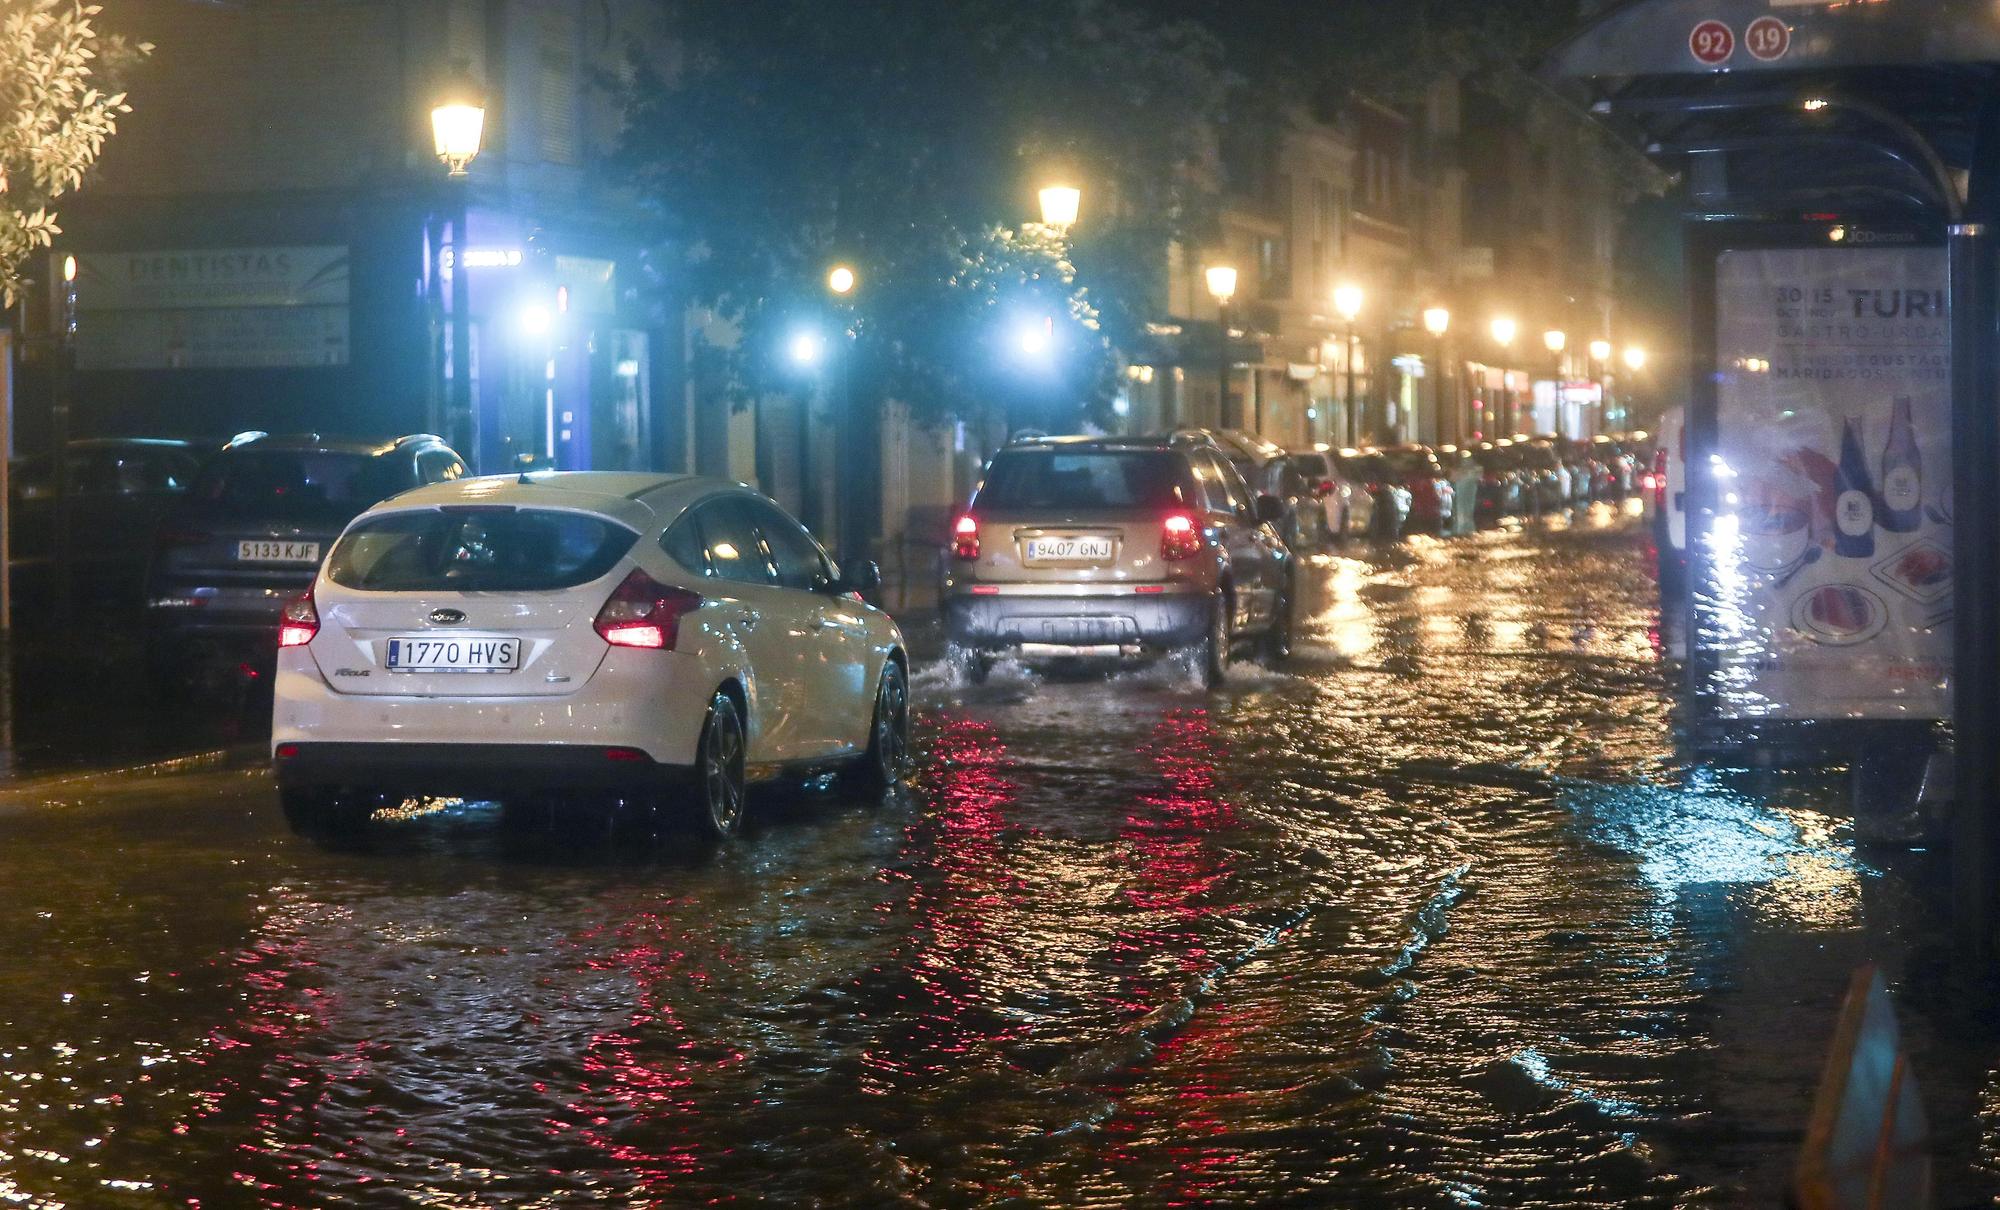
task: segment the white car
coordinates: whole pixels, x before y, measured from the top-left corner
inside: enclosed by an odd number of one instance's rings
[[[741,824],[746,779],[842,766],[876,789],[901,777],[908,755],[908,663],[897,624],[858,595],[880,580],[872,562],[842,575],[808,531],[767,498],[744,486],[701,477],[575,471],[467,479],[421,487],[374,506],[351,522],[330,550],[309,593],[289,603],[280,632],[271,749],[285,812],[297,830],[313,834],[359,824],[385,795],[492,796],[582,790],[685,803],[699,827],[719,839]]]

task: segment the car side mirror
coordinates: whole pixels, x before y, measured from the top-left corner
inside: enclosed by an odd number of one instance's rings
[[[1257,497],[1255,511],[1258,522],[1275,523],[1281,521],[1284,516],[1284,503],[1272,495],[1261,495]]]
[[[847,567],[832,586],[831,591],[838,595],[852,592],[867,593],[879,588],[882,582],[882,574],[878,563],[872,560],[860,560]]]

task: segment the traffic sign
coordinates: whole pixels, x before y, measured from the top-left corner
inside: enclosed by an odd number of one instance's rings
[[[1691,55],[1699,62],[1707,66],[1720,66],[1729,60],[1735,50],[1735,36],[1730,26],[1720,20],[1708,19],[1697,24],[1689,34],[1688,45]]]
[[[1783,58],[1790,48],[1791,34],[1789,26],[1780,18],[1767,15],[1756,19],[1747,26],[1744,33],[1744,45],[1751,55],[1761,61],[1770,62]]]

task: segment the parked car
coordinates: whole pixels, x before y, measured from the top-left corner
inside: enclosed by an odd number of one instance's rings
[[[1439,446],[1436,452],[1452,489],[1453,506],[1446,529],[1451,534],[1462,535],[1474,532],[1476,525],[1477,500],[1482,470],[1469,451],[1454,445]]]
[[[1605,434],[1600,434],[1592,439],[1593,453],[1602,470],[1596,489],[1596,498],[1622,502],[1636,490],[1638,477],[1637,460],[1632,452],[1635,442],[1630,438]]]
[[[59,533],[66,533],[75,600],[136,610],[143,595],[147,565],[157,524],[194,479],[202,458],[187,441],[145,438],[73,440],[67,447],[68,476],[67,525],[58,522],[58,461],[52,452],[18,460],[10,470],[11,520],[10,566],[14,590],[24,604],[50,597],[59,585],[54,575]]]
[[[1283,505],[1283,517],[1275,523],[1281,537],[1295,550],[1303,552],[1323,545],[1326,540],[1319,523],[1320,509],[1309,480],[1291,464],[1286,450],[1251,433],[1233,429],[1182,429],[1175,435],[1211,440],[1236,469],[1254,493],[1274,496]]]
[[[1380,542],[1395,542],[1403,535],[1411,510],[1411,494],[1380,451],[1373,449],[1360,450],[1342,449],[1335,462],[1347,480],[1360,485],[1362,492],[1370,498],[1370,527],[1366,532],[1370,539]]]
[[[1218,445],[1205,436],[1184,433],[1162,438],[1050,438],[1011,443],[994,456],[966,511],[954,524],[951,564],[943,589],[949,663],[964,680],[981,681],[995,658],[1009,654],[1036,664],[1067,660],[1146,661],[1174,655],[1211,687],[1225,679],[1238,641],[1254,636],[1269,659],[1290,652],[1296,562],[1274,526],[1284,518],[1277,498],[1253,493]]]
[[[1496,441],[1482,442],[1470,451],[1472,461],[1479,467],[1475,515],[1476,524],[1495,524],[1504,517],[1519,515],[1528,510],[1529,478],[1519,450],[1511,439],[1502,438]]]
[[[162,523],[154,544],[147,593],[148,659],[163,687],[176,687],[188,673],[228,663],[265,670],[284,601],[309,587],[326,548],[352,518],[379,501],[423,484],[452,481],[465,475],[465,462],[439,437],[423,434],[381,441],[245,433],[233,439],[213,456]]]
[[[1517,441],[1514,447],[1519,453],[1524,480],[1525,510],[1538,515],[1542,512],[1559,510],[1569,503],[1571,492],[1570,474],[1557,452],[1552,441],[1545,439],[1535,439],[1524,442]]]
[[[1407,444],[1382,451],[1388,464],[1400,483],[1408,489],[1411,498],[1406,528],[1441,534],[1448,529],[1454,506],[1452,485],[1435,452],[1423,445]]]
[[[1567,476],[1567,503],[1572,506],[1586,506],[1600,497],[1599,488],[1606,471],[1591,443],[1587,441],[1556,438],[1552,440]]]
[[[1656,480],[1652,521],[1660,580],[1663,590],[1670,590],[1678,584],[1687,567],[1687,501],[1688,477],[1686,417],[1684,407],[1672,407],[1663,416],[1657,435]]]
[[[1347,478],[1332,451],[1308,450],[1288,453],[1287,460],[1307,482],[1320,511],[1321,525],[1331,545],[1340,545],[1353,536],[1367,536],[1373,529],[1374,497],[1360,485]]]
[[[746,780],[779,771],[842,768],[876,791],[901,778],[908,750],[908,658],[896,623],[859,597],[881,579],[872,562],[843,575],[810,533],[769,499],[743,486],[693,476],[611,472],[572,472],[436,482],[370,508],[345,528],[306,592],[286,602],[279,626],[271,750],[287,817],[304,832],[355,825],[375,802],[413,794],[480,796],[595,791],[686,807],[710,837],[727,837],[743,822]]]

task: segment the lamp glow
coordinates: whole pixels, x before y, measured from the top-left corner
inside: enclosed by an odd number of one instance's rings
[[[854,289],[857,283],[857,277],[855,271],[847,265],[841,264],[833,267],[828,273],[827,284],[830,291],[837,295],[846,295]]]
[[[1077,187],[1061,184],[1051,184],[1038,191],[1043,224],[1059,229],[1066,229],[1077,221],[1080,208],[1080,191]]]
[[[1364,293],[1360,286],[1345,282],[1335,288],[1332,295],[1335,308],[1344,320],[1351,323],[1355,320],[1363,307]]]
[[[810,330],[799,330],[790,337],[788,344],[788,354],[793,363],[802,368],[810,368],[818,365],[824,356],[825,348],[824,338],[818,332]]]
[[[1504,346],[1511,345],[1517,335],[1518,327],[1516,321],[1509,317],[1502,316],[1492,319],[1490,326],[1491,335],[1495,343]]]
[[[1630,346],[1625,349],[1623,357],[1626,366],[1635,372],[1641,370],[1647,362],[1647,351],[1640,346]]]
[[[1567,336],[1562,330],[1552,329],[1545,332],[1544,337],[1545,346],[1551,353],[1561,353],[1566,346]]]
[[[459,97],[445,101],[434,108],[431,114],[435,153],[455,178],[465,176],[467,167],[480,151],[485,111],[483,105],[474,100]]]
[[[1434,336],[1441,336],[1445,334],[1449,326],[1450,315],[1449,310],[1441,306],[1435,306],[1426,309],[1423,313],[1423,322],[1427,331]]]
[[[1589,352],[1592,359],[1599,362],[1605,362],[1609,360],[1612,354],[1612,345],[1608,340],[1598,339],[1589,343]]]
[[[1205,278],[1207,289],[1219,302],[1227,303],[1236,294],[1238,273],[1235,267],[1228,265],[1212,265],[1205,270]]]

